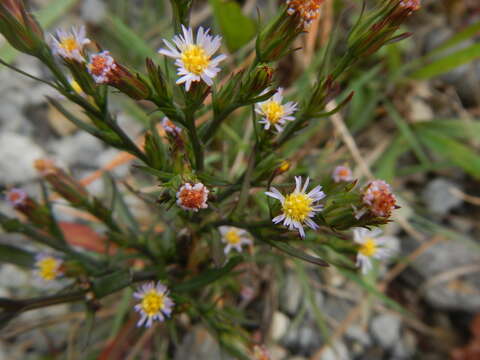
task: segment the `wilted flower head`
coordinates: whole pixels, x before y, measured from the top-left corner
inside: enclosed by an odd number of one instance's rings
[[[218,50],[221,44],[221,36],[209,36],[209,29],[205,30],[201,26],[197,32],[196,41],[193,40],[193,30],[182,25],[183,35],[177,35],[173,37],[173,44],[166,40],[164,42],[168,49],[163,48],[159,50],[160,54],[176,59],[175,64],[178,69],[177,74],[181,76],[176,83],[179,84],[185,83],[185,88],[188,92],[192,82],[196,82],[202,80],[210,87],[213,83],[213,79],[221,69],[217,65],[227,57],[222,54],[212,58],[213,54]]]
[[[378,237],[383,233],[379,228],[372,231],[362,228],[353,228],[354,241],[360,245],[357,256],[357,266],[361,267],[362,273],[365,274],[372,268],[372,264],[371,259],[386,259],[392,255],[392,251],[385,246],[391,238],[386,236]]]
[[[141,319],[137,322],[137,326],[141,326],[145,324],[146,327],[151,327],[155,319],[161,322],[165,320],[165,317],[170,317],[175,304],[168,295],[168,288],[159,282],[155,283],[151,281],[141,286],[133,295],[134,298],[140,300],[139,304],[135,305],[134,309],[141,314]]]
[[[165,131],[174,135],[181,133],[182,129],[174,124],[171,120],[166,117],[165,116],[162,120],[161,124]]]
[[[405,9],[406,9],[412,12],[414,11],[418,11],[419,10],[421,6],[420,4],[420,0],[401,0],[399,3],[399,7]]]
[[[268,130],[273,125],[279,133],[283,130],[282,124],[283,126],[286,121],[291,121],[295,120],[295,117],[291,116],[297,109],[297,104],[291,101],[286,103],[287,104],[282,104],[283,100],[283,88],[278,88],[276,93],[273,96],[273,97],[263,102],[256,104],[255,109],[256,113],[262,116],[260,123],[264,125],[264,129]],[[267,91],[262,92],[266,93]]]
[[[114,59],[110,54],[109,51],[103,51],[96,54],[91,54],[88,66],[88,70],[94,79],[97,84],[105,84],[109,83],[112,79],[114,75],[114,70],[116,69],[117,65]]]
[[[288,8],[287,11],[289,15],[297,14],[301,19],[302,24],[305,29],[316,19],[317,19],[320,13],[320,8],[324,0],[287,0],[286,3]]]
[[[342,182],[348,182],[353,180],[353,175],[351,170],[348,166],[340,165],[335,168],[333,173],[332,176],[333,180],[337,183]]]
[[[35,273],[37,277],[43,281],[52,281],[56,279],[63,274],[62,268],[63,260],[54,256],[42,253],[41,253],[36,256],[35,269],[36,267]]]
[[[227,255],[233,248],[239,252],[243,251],[242,250],[242,245],[248,245],[253,243],[247,236],[247,232],[244,230],[236,227],[228,226],[220,226],[219,230],[222,236],[222,242],[226,244],[224,251]]]
[[[51,44],[53,52],[57,55],[64,59],[70,60],[74,60],[78,62],[85,62],[85,59],[83,51],[84,46],[90,43],[90,41],[86,36],[86,31],[84,25],[79,28],[73,27],[71,31],[69,32],[60,29],[56,31],[56,35],[51,35]]]
[[[365,188],[363,194],[363,202],[374,215],[380,217],[389,217],[391,213],[396,207],[396,197],[392,192],[389,184],[382,180],[374,180],[369,183]]]
[[[22,189],[16,188],[12,188],[6,192],[6,199],[9,204],[13,207],[16,208],[20,206],[24,205],[28,197],[27,193]]]
[[[317,186],[309,192],[306,193],[310,180],[308,176],[302,188],[302,179],[299,175],[295,177],[296,186],[293,192],[285,196],[280,193],[277,189],[273,188],[269,189],[272,190],[264,194],[281,201],[283,213],[271,220],[275,223],[279,223],[281,222],[291,230],[297,229],[302,237],[304,238],[305,234],[303,226],[305,224],[314,230],[318,229],[318,225],[312,220],[316,213],[322,210],[323,206],[315,203],[322,199],[326,196],[322,190],[321,192],[322,186]]]
[[[209,191],[202,183],[197,183],[193,185],[189,183],[184,183],[176,194],[177,198],[177,204],[183,209],[197,212],[199,209],[203,209],[208,207],[207,201],[208,197]]]

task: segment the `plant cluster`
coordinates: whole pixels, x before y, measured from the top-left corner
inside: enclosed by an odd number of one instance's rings
[[[176,36],[165,40],[157,59],[145,58],[145,71],[131,69],[113,54],[88,37],[83,26],[46,35],[21,0],[0,0],[0,31],[13,47],[40,60],[51,72],[52,80],[38,79],[81,108],[88,121],[69,110],[55,97],[48,101],[77,126],[110,146],[131,154],[136,160],[134,167],[154,179],[159,191],[152,193],[131,189],[155,214],[148,225],[140,224],[127,206],[129,222],[119,221],[112,203],[93,195],[77,180],[50,160],[40,159],[34,164],[43,181],[43,200],[34,199],[22,189],[11,187],[4,196],[19,215],[15,218],[0,213],[0,223],[5,231],[23,234],[44,247],[38,254],[29,253],[12,244],[4,244],[0,250],[11,254],[12,262],[31,267],[42,281],[50,283],[62,278],[69,283],[64,289],[44,297],[24,300],[0,299],[1,320],[5,323],[24,311],[66,302],[83,301],[89,312],[95,313],[106,296],[130,286],[136,286],[134,310],[138,312],[138,325],[149,327],[156,322],[169,321],[174,326],[176,317],[184,313],[191,319],[202,318],[218,336],[220,342],[240,358],[247,358],[251,340],[228,315],[227,305],[219,306],[218,299],[239,291],[233,280],[240,276],[244,264],[254,262],[261,265],[264,258],[280,253],[321,266],[355,267],[353,259],[365,274],[376,261],[392,255],[378,226],[387,223],[398,205],[390,185],[379,179],[360,185],[347,164],[340,164],[320,178],[311,179],[307,169],[295,165],[284,153],[285,146],[300,139],[305,128],[340,111],[349,101],[354,93],[339,98],[341,85],[354,65],[387,44],[405,38],[408,34],[397,34],[399,27],[419,6],[419,1],[387,0],[372,9],[364,9],[348,35],[343,53],[338,55],[329,44],[324,50],[323,61],[303,100],[290,99],[288,91],[276,85],[276,64],[292,52],[295,39],[305,33],[321,12],[322,0],[286,1],[275,18],[259,30],[251,56],[242,60],[240,69],[233,70],[226,54],[222,53],[222,38],[202,26],[195,30],[188,25],[192,0],[171,0]],[[47,189],[52,190],[72,207],[89,214],[102,224],[107,248],[102,254],[71,246],[55,214],[55,204]],[[153,111],[140,143],[121,128],[108,106],[112,92],[139,101]],[[248,140],[248,160],[239,176],[231,178],[224,169],[229,160],[212,154],[221,154],[222,127],[232,121],[241,122],[238,132],[243,133],[248,124],[254,130]],[[251,353],[259,359],[268,358],[260,346]],[[34,77],[3,61],[3,65],[28,77]],[[120,195],[113,181],[114,194]]]

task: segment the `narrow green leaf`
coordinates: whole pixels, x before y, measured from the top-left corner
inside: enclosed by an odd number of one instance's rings
[[[21,267],[32,268],[35,260],[33,254],[25,250],[10,245],[4,244],[0,244],[0,263],[4,262],[13,264]]]
[[[468,147],[449,137],[440,132],[424,129],[424,130],[420,132],[420,140],[434,151],[461,168],[474,177],[480,180],[480,156]]]
[[[219,26],[224,37],[227,47],[233,52],[239,49],[249,42],[256,35],[256,23],[251,19],[245,16],[242,12],[242,9],[237,2],[229,0],[225,1],[221,0],[209,0],[210,3],[213,8],[215,19]]]
[[[456,68],[460,66],[468,63],[480,57],[480,43],[476,43],[466,48],[456,51],[430,63],[422,67],[414,72],[411,76],[417,79],[428,79],[440,75]]]
[[[470,39],[477,35],[480,31],[480,21],[472,24],[468,26],[461,31],[452,36],[452,37],[444,42],[439,46],[432,50],[427,56],[431,56],[439,53],[447,49],[457,45],[461,43],[466,40]]]
[[[213,269],[209,269],[203,272],[199,275],[180,284],[172,286],[172,291],[178,292],[189,291],[204,287],[214,282],[227,275],[244,259],[240,256],[236,256],[228,261],[226,265],[220,268]]]

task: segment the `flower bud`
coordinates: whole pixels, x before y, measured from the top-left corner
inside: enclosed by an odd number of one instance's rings
[[[132,98],[136,100],[146,99],[150,97],[151,93],[150,89],[147,83],[138,76],[133,74],[125,67],[115,61],[108,51],[104,51],[90,56],[90,60],[87,66],[89,72],[97,84],[106,84],[114,87]]]
[[[248,74],[243,82],[242,87],[242,94],[245,99],[250,99],[255,97],[262,93],[263,91],[271,85],[274,69],[266,64],[261,64]]]
[[[32,223],[43,229],[48,229],[51,225],[51,218],[46,207],[39,204],[33,199],[22,189],[16,188],[12,188],[6,192],[5,196],[8,203],[16,210],[21,213]]]
[[[44,45],[44,38],[43,31],[40,26],[31,14],[26,11],[24,4],[22,0],[0,0],[0,31],[11,45],[18,50],[25,53],[36,56],[40,54],[41,49]]]
[[[85,187],[78,182],[64,171],[56,166],[51,160],[40,159],[35,161],[34,166],[39,173],[52,187],[57,193],[73,205],[79,206],[83,205],[88,201],[89,195]]]

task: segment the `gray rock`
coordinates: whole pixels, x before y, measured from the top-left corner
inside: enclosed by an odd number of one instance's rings
[[[277,311],[273,315],[271,327],[270,332],[271,330],[271,336],[274,341],[278,341],[286,335],[288,328],[290,324],[290,320],[286,315],[281,312]]]
[[[393,355],[395,360],[405,360],[412,359],[416,352],[417,345],[417,341],[416,337],[413,333],[409,331],[405,331],[405,334],[401,337],[400,341],[396,342],[393,348]]]
[[[308,320],[296,325],[289,327],[287,334],[282,338],[281,343],[285,346],[290,349],[292,353],[302,355],[309,355],[319,348],[323,343],[323,339],[321,333],[317,329],[315,324],[312,320]]]
[[[294,273],[290,273],[286,276],[286,280],[281,292],[281,297],[279,300],[280,304],[280,308],[288,314],[292,315],[296,313],[300,305],[302,298],[302,287],[300,281]]]
[[[400,335],[401,320],[396,316],[388,314],[377,315],[372,321],[371,324],[371,331],[373,335],[376,340],[383,348],[388,349],[394,346],[395,342],[397,342]]]
[[[333,344],[333,346],[328,346],[321,356],[318,360],[348,360],[350,359],[349,352],[346,346],[343,342],[339,341],[338,341]]]
[[[459,187],[451,181],[441,178],[437,178],[429,183],[426,187],[422,195],[424,201],[428,208],[430,212],[443,216],[449,213],[453,209],[458,206],[462,204],[462,200],[451,193],[450,190],[453,187]]]
[[[438,278],[441,274],[445,274],[459,268],[480,264],[480,252],[477,245],[467,239],[453,239],[441,242],[430,247],[425,251],[411,264],[412,268],[416,271],[425,282],[419,290],[425,298],[432,306],[443,309],[477,312],[480,311],[480,278],[477,272],[468,272],[464,275],[443,278]],[[413,239],[405,239],[404,248],[411,248],[420,246]]]
[[[101,141],[87,133],[82,131],[80,131],[71,136],[65,137],[58,141],[52,144],[52,149],[55,154],[55,157],[64,164],[70,167],[76,165],[81,165],[96,168],[98,165],[99,154],[103,151],[103,147]]]
[[[11,132],[5,132],[0,135],[0,183],[8,184],[17,183],[22,183],[31,180],[37,176],[35,169],[34,171],[33,163],[36,159],[45,157],[45,152],[28,137]]]
[[[360,326],[356,325],[352,325],[347,329],[346,334],[348,338],[365,346],[370,346],[372,342],[368,332],[363,328]]]
[[[210,334],[207,330],[202,327],[196,327],[186,334],[174,357],[175,360],[203,360],[207,359],[212,360],[233,360],[233,358],[223,353],[218,343]]]

